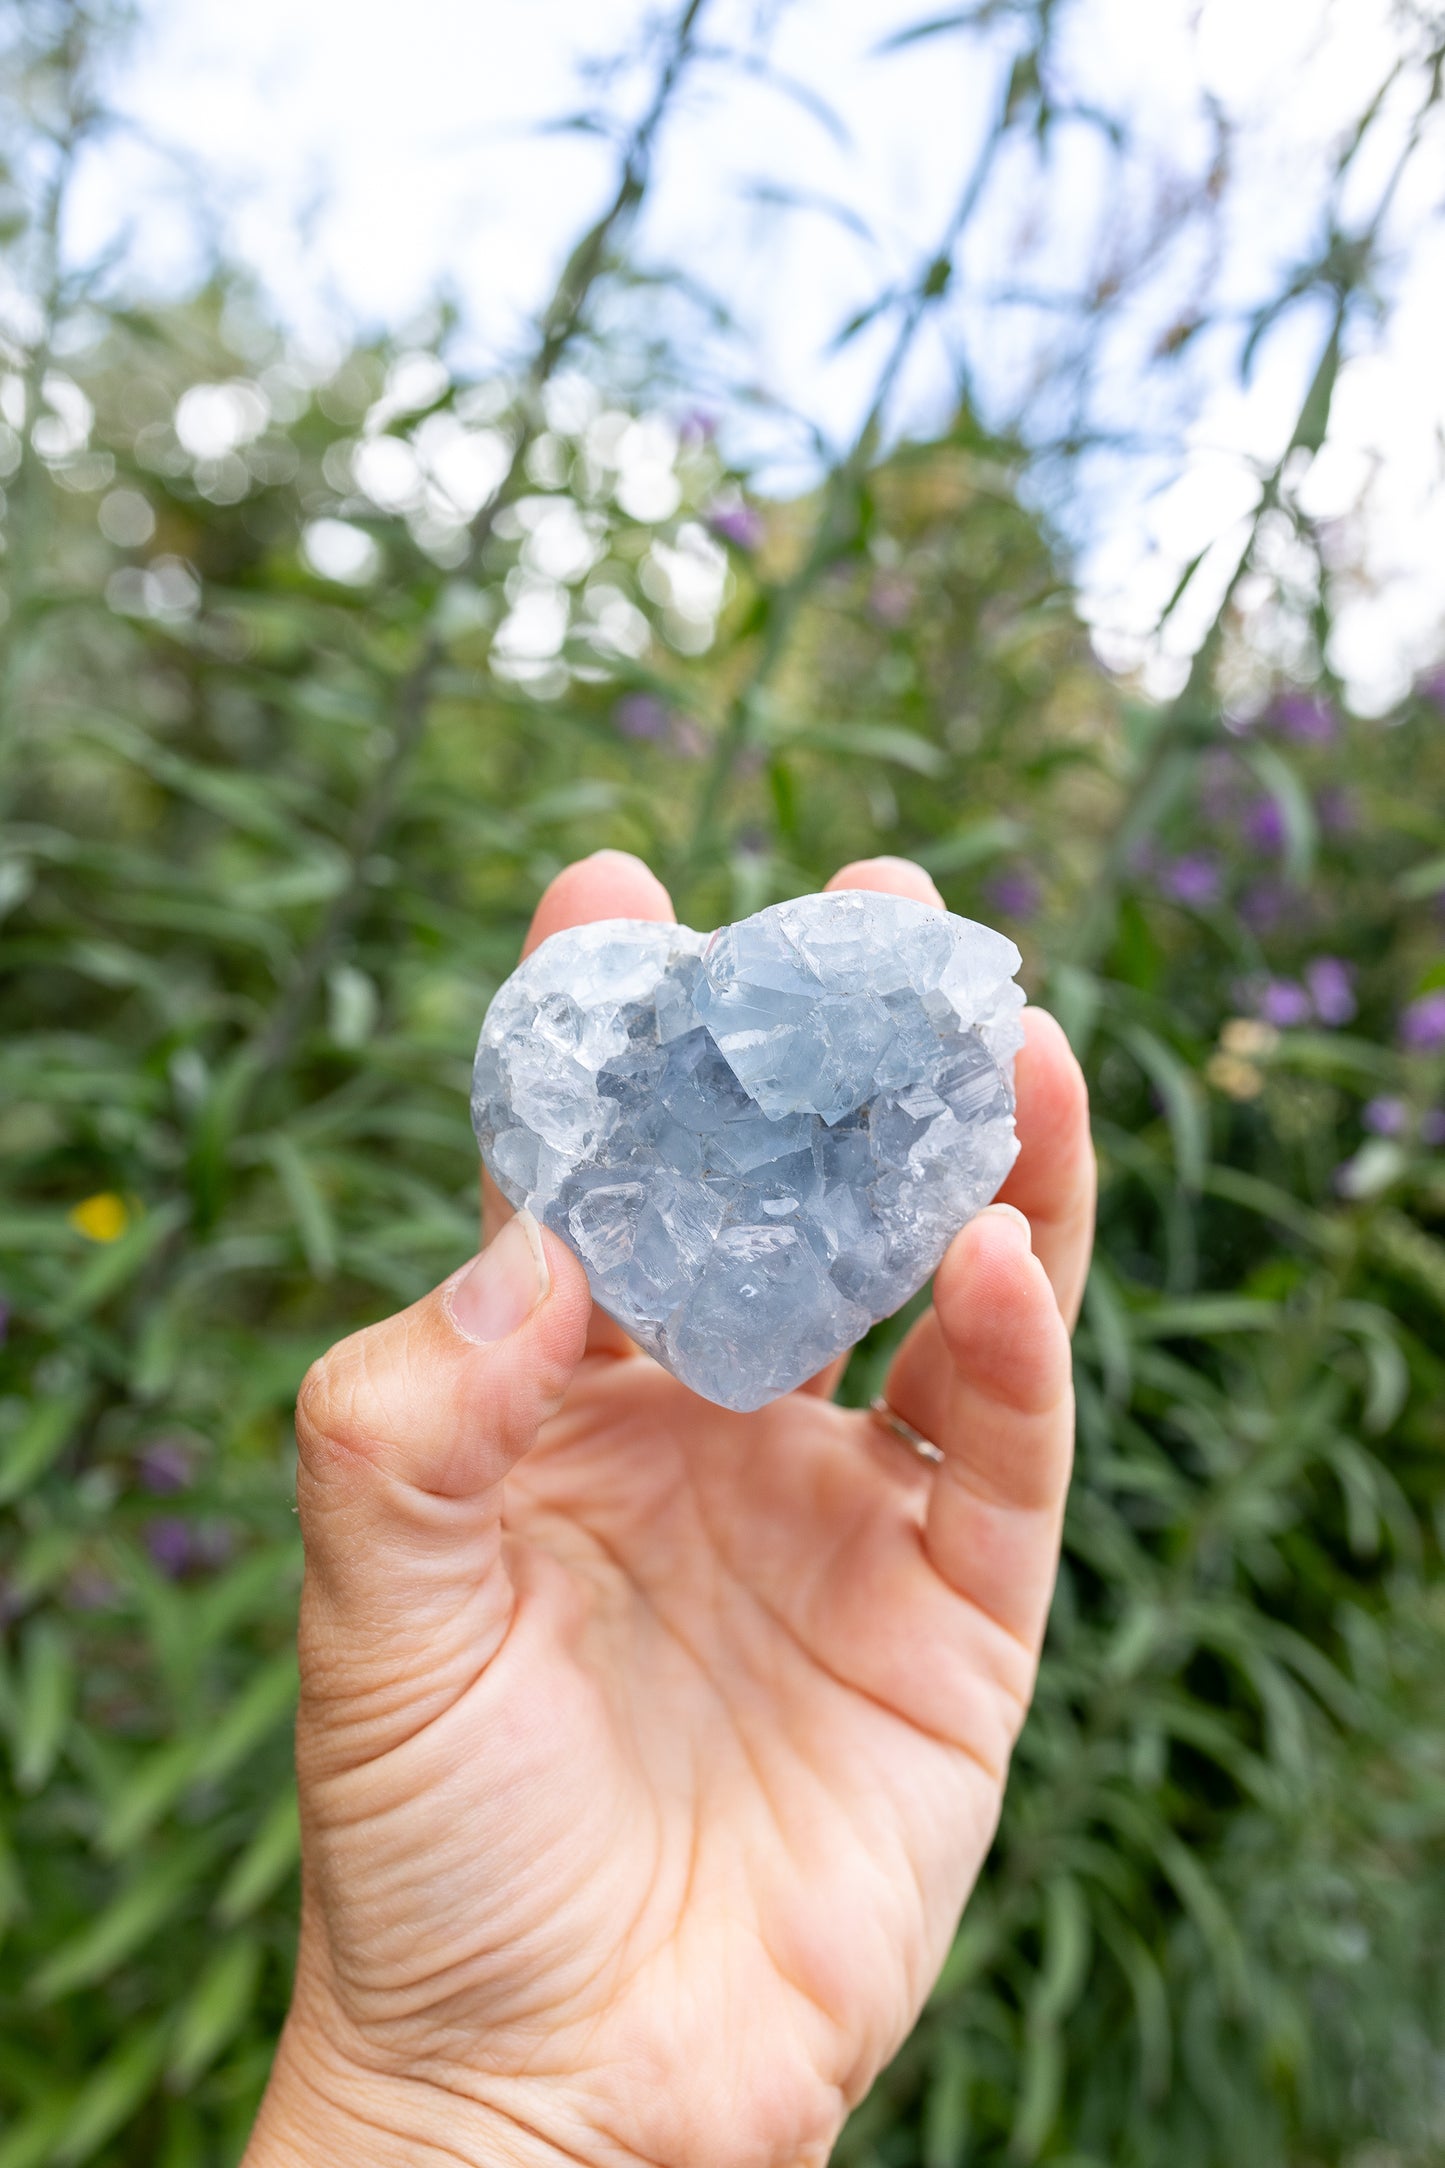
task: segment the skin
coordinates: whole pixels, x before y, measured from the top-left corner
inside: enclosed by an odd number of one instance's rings
[[[295,1999],[245,2165],[579,2163],[795,2168],[825,2162],[846,2114],[908,2033],[937,1974],[994,1832],[1011,1748],[1029,1704],[1056,1565],[1074,1430],[1068,1336],[1087,1269],[1095,1187],[1083,1081],[1057,1023],[1033,1010],[1017,1072],[1020,1157],[1002,1197],[957,1237],[887,1381],[888,1402],[946,1455],[935,1472],[870,1416],[832,1404],[833,1373],[753,1415],[735,1416],[691,1395],[592,1310],[581,1266],[544,1232],[550,1290],[508,1335],[481,1345],[457,1328],[453,1284],[336,1347],[307,1377],[298,1412],[300,1513],[307,1546],[298,1751],[303,1817],[303,1918]],[[606,852],[564,871],[542,898],[527,945],[594,917],[672,918],[668,896],[640,861]],[[845,868],[829,885],[939,899],[919,868],[887,858]],[[532,1273],[518,1228],[504,1257]]]

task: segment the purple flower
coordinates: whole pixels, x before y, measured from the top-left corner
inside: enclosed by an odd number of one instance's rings
[[[1285,823],[1280,807],[1273,797],[1267,796],[1255,801],[1246,811],[1243,827],[1245,840],[1259,850],[1277,855],[1283,848],[1285,841]]]
[[[1195,907],[1204,907],[1217,901],[1221,891],[1221,877],[1218,863],[1212,855],[1201,852],[1187,854],[1164,866],[1159,877],[1164,893],[1180,903]]]
[[[1353,970],[1341,959],[1322,955],[1306,965],[1305,978],[1316,1017],[1326,1026],[1341,1026],[1351,1021],[1357,1013],[1358,1006],[1353,989]]]
[[[191,1481],[192,1466],[190,1453],[180,1440],[161,1438],[147,1445],[137,1458],[137,1476],[143,1488],[154,1495],[169,1495],[185,1490]]]
[[[1434,1108],[1429,1110],[1422,1116],[1419,1128],[1420,1139],[1427,1147],[1436,1148],[1445,1145],[1445,1108]]]
[[[1362,1111],[1362,1125],[1374,1134],[1385,1137],[1397,1137],[1403,1133],[1408,1123],[1408,1109],[1404,1100],[1396,1095],[1380,1095],[1368,1101]]]
[[[1440,664],[1431,670],[1418,680],[1415,689],[1418,697],[1445,713],[1445,664]]]
[[[1256,935],[1264,936],[1276,930],[1292,912],[1296,899],[1285,885],[1273,878],[1267,878],[1250,884],[1239,901],[1239,916]]]
[[[1331,784],[1320,790],[1316,797],[1317,816],[1322,830],[1331,835],[1348,835],[1356,832],[1359,826],[1359,813],[1357,801],[1349,789]]]
[[[671,710],[663,700],[648,692],[636,692],[624,696],[617,701],[612,712],[613,724],[620,734],[630,739],[654,742],[665,740],[669,734],[671,723]]]
[[[1426,994],[1410,1004],[1402,1014],[1400,1029],[1401,1042],[1410,1050],[1420,1052],[1435,1052],[1445,1048],[1445,988]]]
[[[1291,690],[1278,695],[1267,712],[1266,723],[1284,736],[1298,743],[1326,744],[1332,742],[1338,731],[1339,719],[1333,704],[1322,693]]]
[[[739,498],[734,502],[715,505],[707,515],[709,526],[714,534],[741,550],[750,552],[756,549],[764,539],[765,527],[761,513]]]
[[[1001,872],[987,884],[986,893],[991,906],[1004,916],[1024,923],[1036,916],[1041,900],[1041,891],[1036,877],[1027,866],[1018,866]]]
[[[910,580],[897,574],[884,572],[878,575],[872,583],[867,604],[870,613],[879,624],[896,629],[906,623],[917,599],[916,588]]]
[[[191,1528],[185,1520],[175,1516],[158,1516],[150,1521],[145,1530],[145,1544],[152,1561],[163,1575],[171,1579],[179,1579],[192,1563],[195,1555]]]
[[[684,414],[679,425],[679,434],[684,444],[693,447],[711,442],[717,434],[717,416],[706,409],[695,408]]]
[[[1265,982],[1259,992],[1256,1005],[1258,1014],[1267,1022],[1281,1029],[1291,1028],[1309,1021],[1313,1012],[1309,995],[1301,984],[1293,980],[1272,979]]]

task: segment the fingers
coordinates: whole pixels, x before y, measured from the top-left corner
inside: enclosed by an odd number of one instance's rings
[[[943,909],[943,899],[929,875],[913,861],[891,856],[882,856],[845,865],[829,880],[825,892],[856,890],[894,894]]]
[[[945,1455],[932,1485],[924,1531],[925,1549],[946,1584],[1034,1652],[1041,1640],[1056,1571],[1064,1500],[1072,1458],[1073,1406],[1068,1334],[1041,1261],[1031,1253],[1028,1225],[1015,1210],[994,1205],[983,1212],[955,1239],[935,1279],[935,1308],[914,1327],[892,1365],[885,1390],[889,1405]]]
[[[500,1553],[502,1480],[558,1405],[582,1353],[590,1303],[585,1274],[567,1249],[524,1214],[513,1218],[479,1257],[414,1306],[341,1342],[308,1373],[297,1407],[298,1498],[308,1558],[302,1635],[307,1689],[351,1721],[384,1728],[387,1697],[410,1730],[452,1699],[484,1667],[507,1631],[513,1598]]]
[[[598,920],[616,918],[672,923],[676,916],[668,891],[642,860],[629,853],[607,849],[568,866],[552,880],[540,900],[521,951],[524,958],[555,932]]]
[[[1000,1197],[1024,1213],[1032,1225],[1034,1247],[1054,1287],[1061,1311],[1071,1325],[1078,1314],[1092,1243],[1096,1177],[1089,1127],[1087,1093],[1082,1074],[1060,1026],[1046,1011],[1030,1008],[1023,1015],[1026,1043],[1016,1060],[1017,1128],[1022,1150]],[[828,884],[828,890],[863,889],[905,896],[943,908],[940,892],[922,868],[904,858],[882,857],[846,865]]]
[[[1052,1284],[1061,1311],[1071,1327],[1077,1316],[1092,1248],[1097,1173],[1089,1126],[1087,1089],[1081,1071],[1061,1027],[1047,1011],[1029,1007],[1022,1016],[1027,1040],[1015,1063],[1016,1123],[1021,1152],[999,1197],[1023,1213],[1031,1225],[1034,1249]]]

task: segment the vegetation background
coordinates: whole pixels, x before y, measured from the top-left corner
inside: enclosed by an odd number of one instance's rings
[[[1316,309],[1318,361],[1176,697],[1155,699],[1100,667],[1077,615],[1057,505],[1088,436],[1069,391],[1189,204],[1081,288],[1047,428],[983,417],[962,380],[953,421],[927,442],[890,431],[891,394],[928,314],[944,305],[981,176],[910,282],[879,297],[890,340],[867,422],[802,499],[761,503],[729,461],[629,243],[671,112],[705,53],[699,0],[656,25],[643,56],[656,91],[618,147],[616,198],[572,254],[528,358],[477,379],[456,366],[446,314],[315,367],[225,266],[185,301],[146,307],[106,261],[76,266],[63,251],[65,193],[82,147],[106,122],[105,65],[125,22],[99,0],[13,0],[4,20],[3,661],[0,665],[0,2168],[217,2168],[238,2158],[286,2003],[294,1930],[292,1395],[310,1358],[338,1335],[432,1286],[475,1241],[477,1176],[464,1099],[474,1033],[543,883],[571,856],[612,844],[648,857],[700,925],[818,886],[842,859],[882,850],[918,856],[956,910],[1006,924],[1089,1068],[1104,1176],[1099,1249],[1080,1337],[1080,1460],[1047,1656],[993,1860],[919,2030],[854,2119],[838,2157],[851,2168],[1046,2162],[1078,2168],[1415,2168],[1445,2154],[1445,669],[1380,716],[1352,716],[1331,657],[1333,614],[1356,571],[1350,531],[1301,508],[1340,370],[1384,333],[1384,213],[1436,119],[1445,31],[1426,9],[1401,9],[1391,81],[1366,85],[1318,209],[1316,250],[1245,325],[1255,343],[1296,303]],[[1052,0],[1014,0],[919,26],[919,34],[1012,41],[988,160],[1047,159],[1063,122]],[[1362,214],[1352,181],[1402,97],[1414,118]],[[1167,377],[1209,322],[1207,280],[1147,365]],[[844,1391],[867,1395],[902,1320],[860,1350]]]

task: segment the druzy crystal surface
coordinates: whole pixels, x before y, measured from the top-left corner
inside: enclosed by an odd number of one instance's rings
[[[674,925],[609,920],[554,934],[496,993],[482,1029],[473,1078],[472,1117],[485,1162],[503,1192],[559,1234],[584,1262],[596,1301],[688,1387],[729,1409],[752,1410],[798,1386],[922,1286],[960,1226],[994,1196],[1016,1155],[1012,1066],[1021,1038],[1017,948],[997,932],[903,898],[853,891],[779,904],[708,936]]]

